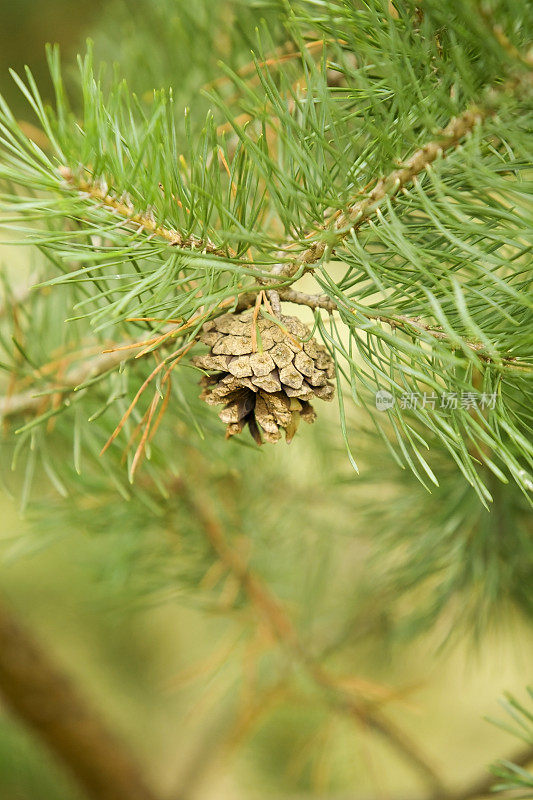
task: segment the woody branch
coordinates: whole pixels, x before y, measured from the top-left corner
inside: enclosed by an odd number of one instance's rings
[[[146,783],[137,764],[127,749],[107,728],[101,719],[81,696],[71,680],[59,670],[42,648],[18,622],[7,608],[0,602],[0,695],[12,713],[33,730],[85,791],[86,797],[101,800],[158,800]]]

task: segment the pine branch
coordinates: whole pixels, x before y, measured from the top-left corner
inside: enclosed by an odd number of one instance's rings
[[[363,313],[367,319],[371,319],[391,325],[393,328],[397,328],[410,335],[423,332],[440,341],[450,341],[448,334],[444,331],[429,325],[419,318],[409,317],[405,315],[386,315],[368,310]],[[279,290],[280,299],[292,303],[306,306],[312,309],[322,309],[331,313],[338,310],[338,305],[326,295],[313,295],[289,288]],[[462,344],[474,351],[481,360],[491,363],[495,360],[493,356],[485,351],[481,343],[462,340]],[[498,363],[502,363],[517,370],[529,371],[533,370],[533,365],[523,364],[515,357],[501,356]]]
[[[462,406],[449,415],[433,408],[404,409],[397,403],[387,440],[396,437],[401,452],[396,453],[423,480],[438,481],[420,449],[430,444],[413,433],[407,417],[417,417],[449,451],[469,482],[486,501],[491,499],[464,440],[484,440],[525,491],[524,464],[527,459],[522,412],[518,408],[518,370],[528,370],[526,319],[529,307],[526,285],[527,227],[527,109],[523,97],[531,87],[530,71],[506,81],[510,61],[495,54],[490,71],[481,75],[478,60],[472,59],[472,79],[457,87],[448,80],[466,52],[484,53],[485,39],[467,35],[462,48],[435,52],[429,69],[425,49],[410,39],[408,20],[402,28],[406,55],[416,56],[421,72],[400,86],[392,71],[377,84],[364,65],[374,65],[374,38],[368,35],[377,22],[382,40],[382,67],[395,65],[396,51],[370,9],[363,38],[369,47],[355,70],[345,63],[348,94],[338,95],[313,60],[306,75],[296,67],[303,84],[301,97],[288,71],[275,82],[265,67],[257,69],[257,91],[234,73],[234,81],[253,124],[241,127],[235,104],[217,103],[233,126],[239,142],[228,149],[210,115],[201,131],[186,125],[185,138],[178,135],[171,98],[157,93],[148,113],[117,83],[105,89],[93,69],[91,52],[80,63],[83,103],[81,114],[73,114],[66,100],[57,50],[49,51],[50,67],[56,92],[56,111],[46,111],[31,73],[17,81],[47,134],[51,149],[44,152],[30,144],[5,103],[1,102],[3,161],[0,174],[7,181],[10,214],[2,222],[42,246],[62,273],[45,284],[67,286],[79,321],[97,331],[138,318],[195,318],[202,308],[214,316],[226,302],[233,308],[258,289],[267,287],[273,309],[279,310],[280,297],[300,303],[304,296],[291,288],[302,274],[316,269],[316,280],[329,299],[317,294],[316,307],[338,311],[348,334],[347,341],[333,318],[328,332],[317,314],[319,332],[334,352],[340,378],[349,376],[354,394],[371,394],[387,386],[397,395],[439,390],[451,377],[453,394],[472,394],[470,370],[484,361],[497,366],[483,371],[484,385],[498,400],[492,415],[474,419]],[[332,27],[326,38],[356,50],[356,42],[338,34],[329,10],[318,26]],[[337,281],[325,266],[338,244],[338,260],[346,263],[346,274]],[[461,154],[440,166],[437,159],[464,144]],[[491,119],[483,135],[466,141],[478,124]],[[411,156],[387,175],[390,164],[403,157],[407,140]],[[465,106],[434,138],[431,134],[443,120]],[[342,435],[349,447],[344,409],[340,408]],[[419,100],[412,107],[409,92],[416,87]],[[371,109],[367,125],[361,105],[355,98]],[[27,196],[11,190],[12,184],[29,190]],[[509,111],[509,126],[495,112]],[[353,196],[354,186],[374,187]],[[24,409],[26,399],[8,407]],[[422,136],[431,140],[417,149]]]
[[[463,138],[475,128],[473,127],[484,119],[487,113],[480,110],[468,110],[450,122],[447,127],[442,130],[435,140],[425,145],[406,161],[404,166],[379,179],[370,193],[365,197],[352,203],[345,211],[335,216],[329,226],[323,226],[322,231],[331,234],[330,248],[339,243],[353,230],[357,230],[362,224],[378,213],[381,204],[388,199],[393,199],[398,192],[411,182],[432,163],[445,152],[458,146]],[[279,274],[291,277],[302,270],[309,271],[323,257],[328,246],[327,241],[317,241],[307,246],[306,250],[293,262],[283,266]]]
[[[70,168],[62,165],[58,170],[64,180],[67,187],[79,193],[81,197],[95,202],[125,221],[124,224],[133,226],[140,231],[148,231],[149,235],[166,240],[171,246],[211,255],[226,257],[227,253],[208,239],[200,239],[192,235],[184,237],[179,231],[157,224],[152,214],[147,211],[137,211],[129,197],[118,198],[113,196],[105,185],[92,182],[80,177],[75,177]]]
[[[457,148],[476,126],[494,114],[494,104],[498,97],[510,91],[515,91],[533,85],[533,75],[529,72],[505,82],[501,87],[493,87],[487,94],[487,105],[469,108],[452,120],[439,132],[434,140],[425,144],[403,163],[401,167],[378,179],[373,189],[365,196],[352,202],[344,212],[338,212],[319,230],[327,235],[327,240],[319,240],[312,243],[293,261],[283,265],[277,265],[272,272],[276,274],[291,277],[312,270],[325,254],[327,249],[331,249],[352,232],[357,230],[375,215],[379,215],[380,207],[387,201],[391,200],[434,162],[448,151]],[[307,235],[306,239],[316,236],[316,231]]]
[[[63,398],[91,378],[102,374],[126,361],[137,357],[137,355],[125,356],[124,352],[128,349],[134,349],[146,342],[146,336],[119,344],[112,352],[105,352],[87,360],[74,370],[68,371],[55,391]],[[440,341],[448,341],[449,337],[444,331],[433,328],[419,318],[411,318],[404,315],[384,315],[367,310],[364,317],[388,324],[410,335],[423,332]],[[0,419],[38,410],[42,406],[43,398],[30,391],[0,397]],[[327,295],[307,294],[289,287],[279,290],[279,299],[314,309],[322,309],[331,313],[339,308]],[[242,310],[254,304],[260,289],[253,291],[247,291],[238,295],[237,310]],[[501,355],[500,363],[512,369],[528,372],[532,369],[530,365],[520,363],[516,358]],[[483,361],[490,362],[494,360],[492,356],[484,351],[481,343],[471,342],[463,342]],[[167,344],[174,328],[168,326],[161,332],[164,337],[163,343]],[[28,290],[19,290],[17,302],[22,302],[30,296]]]
[[[144,336],[116,346],[110,351],[101,353],[86,360],[77,367],[66,372],[62,379],[61,384],[56,385],[52,384],[49,388],[53,388],[55,394],[64,400],[89,380],[97,377],[118,366],[122,363],[139,357],[135,350],[146,343],[146,334]],[[29,390],[22,393],[0,397],[0,418],[5,418],[40,409],[43,404],[43,395],[36,395],[34,391]],[[170,328],[165,331],[167,341],[174,328]],[[126,354],[126,350],[133,350],[133,354]],[[149,353],[142,352],[143,357]]]
[[[383,203],[392,199],[438,158],[459,145],[475,126],[493,114],[496,98],[508,91],[514,91],[531,82],[531,75],[527,73],[506,82],[501,86],[487,92],[487,105],[468,109],[450,122],[433,140],[417,150],[400,168],[379,179],[374,187],[366,196],[351,203],[344,212],[339,212],[320,229],[328,235],[328,241],[319,240],[308,246],[298,258],[290,262],[277,264],[272,270],[272,279],[278,282],[280,278],[300,278],[303,271],[311,270],[324,255],[327,248],[339,243],[348,235],[374,216],[380,214],[380,208]],[[194,236],[184,236],[179,231],[157,224],[150,212],[136,210],[128,197],[118,199],[108,192],[107,186],[74,176],[70,168],[65,166],[58,169],[66,185],[84,197],[99,204],[139,230],[148,231],[150,235],[166,240],[171,246],[224,258],[229,254],[207,239],[201,239]],[[269,298],[276,312],[280,312],[279,299],[331,311],[338,307],[328,296],[314,295],[306,296],[289,288],[269,290]],[[368,312],[367,317],[391,324],[412,335],[422,331],[437,340],[447,341],[449,337],[444,331],[436,329],[420,320],[401,315],[387,316]],[[483,360],[490,362],[494,360],[479,342],[463,342]],[[498,362],[519,369],[529,369],[504,354]],[[301,246],[310,238],[317,235],[315,231],[307,234],[299,244],[291,243],[290,249]],[[256,267],[245,261],[244,266],[253,271]],[[335,238],[331,242],[331,232]]]
[[[113,735],[80,695],[70,679],[60,672],[43,650],[19,624],[5,607],[0,604],[0,693],[9,708],[21,721],[32,729],[60,762],[69,770],[90,799],[102,800],[156,800],[156,796],[146,784],[138,766],[125,746]]]
[[[198,487],[194,488],[181,476],[175,489],[183,496],[195,518],[199,521],[211,546],[224,565],[239,582],[253,607],[272,632],[273,638],[286,648],[305,670],[316,686],[322,690],[326,702],[339,714],[350,717],[363,726],[380,734],[412,768],[416,770],[436,795],[445,793],[444,784],[438,774],[418,747],[405,733],[388,720],[376,706],[363,698],[359,698],[339,686],[334,676],[326,670],[308,653],[292,623],[279,601],[234,548],[229,543],[207,495],[199,495]]]
[[[275,265],[272,270],[273,279],[278,283],[279,277],[298,279],[303,272],[312,270],[325,253],[375,215],[379,215],[380,207],[392,199],[435,161],[448,151],[457,148],[476,126],[495,113],[496,99],[510,91],[517,91],[533,85],[533,77],[529,72],[514,78],[486,92],[487,105],[469,108],[448,123],[433,140],[422,146],[397,169],[377,180],[374,187],[366,196],[353,200],[343,212],[338,212],[318,230],[326,235],[326,239],[308,243],[317,234],[316,230],[308,232],[300,242],[291,242],[283,252],[305,247],[304,251],[294,260]],[[136,209],[129,197],[117,198],[110,193],[105,183],[92,181],[74,175],[70,167],[65,164],[57,169],[64,182],[64,186],[77,192],[82,198],[93,201],[124,220],[125,224],[134,226],[139,230],[168,242],[170,246],[227,259],[228,253],[209,240],[190,235],[185,237],[180,231],[157,224],[150,211]],[[256,269],[251,263],[243,262],[248,269]],[[83,172],[90,173],[85,167]]]

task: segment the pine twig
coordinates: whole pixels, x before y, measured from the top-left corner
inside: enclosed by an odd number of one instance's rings
[[[362,698],[358,698],[338,685],[335,677],[331,675],[307,652],[287,614],[277,598],[251,569],[241,556],[227,541],[222,527],[214,513],[207,496],[198,497],[198,489],[193,490],[181,477],[177,487],[195,517],[201,525],[211,546],[226,568],[237,578],[253,607],[268,626],[274,638],[290,652],[306,671],[316,686],[321,689],[326,700],[336,712],[349,717],[384,737],[400,756],[418,772],[436,796],[447,792],[440,777],[413,741],[401,730],[388,720],[375,705]]]
[[[126,361],[150,354],[151,350],[140,353],[127,354],[125,351],[141,347],[145,344],[145,336],[138,339],[133,339],[126,343],[87,359],[76,368],[67,372],[61,384],[54,388],[57,395],[63,398],[71,394],[88,380],[102,374]],[[36,395],[34,391],[29,390],[21,393],[0,397],[0,419],[38,410],[43,402],[43,396]],[[172,329],[165,334],[167,339],[174,333]]]
[[[338,213],[330,221],[319,230],[329,234],[329,247],[339,244],[353,231],[357,230],[361,225],[377,213],[382,204],[387,200],[393,199],[402,189],[448,150],[455,148],[473,128],[487,116],[487,111],[467,109],[464,113],[455,118],[437,135],[436,139],[428,143],[418,150],[399,168],[379,179],[373,189],[365,196],[349,205],[346,211]],[[324,255],[328,246],[325,240],[317,240],[308,245],[304,251],[294,260],[283,265],[277,272],[280,276],[292,277],[302,269],[309,272]],[[316,232],[306,237],[311,238]]]
[[[147,355],[152,351],[152,347],[146,348],[135,356],[127,356],[124,352],[146,345],[145,337],[125,342],[115,348],[88,359],[77,368],[68,372],[56,392],[58,396],[65,397],[89,379],[97,376],[135,357]],[[438,340],[445,341],[449,338],[445,332],[430,326],[422,320],[402,315],[384,315],[370,310],[364,312],[366,317],[399,328],[409,335],[423,332]],[[0,419],[39,410],[44,399],[30,390],[21,393],[0,397]],[[279,290],[279,298],[284,301],[306,306],[312,309],[322,309],[331,313],[338,309],[337,304],[326,295],[311,295],[288,287]],[[239,295],[236,311],[242,310],[254,304],[262,289],[255,291],[247,291]],[[465,341],[465,345],[474,351],[481,360],[488,362],[494,361],[493,357],[485,352],[480,343]],[[512,357],[502,356],[501,363],[516,370],[531,371],[531,366],[522,364]],[[181,329],[177,327],[166,330],[161,336],[153,339],[153,343],[164,345]],[[270,300],[273,293],[268,292]]]
[[[68,166],[61,166],[58,170],[64,181],[65,186],[79,193],[81,197],[94,201],[124,220],[124,224],[146,230],[152,235],[166,240],[171,246],[227,258],[228,253],[207,239],[200,239],[192,235],[184,236],[178,231],[157,223],[150,212],[136,210],[128,197],[118,198],[109,193],[107,186],[102,182],[92,182],[83,178],[75,176]]]
[[[344,211],[338,211],[324,226],[310,232],[298,243],[291,243],[287,249],[292,250],[300,246],[306,247],[298,257],[287,263],[275,265],[272,271],[273,279],[292,278],[303,266],[305,271],[311,270],[324,254],[327,248],[339,243],[352,231],[356,230],[377,212],[384,201],[394,198],[401,190],[448,150],[456,148],[477,124],[493,114],[494,98],[503,92],[512,90],[531,82],[531,74],[525,73],[511,79],[500,86],[491,88],[487,93],[487,105],[469,108],[453,119],[429,142],[420,148],[397,169],[377,180],[373,189],[364,196],[353,200]],[[74,174],[69,166],[63,165],[58,170],[63,180],[63,186],[78,193],[81,197],[99,204],[123,220],[125,225],[132,225],[168,242],[172,246],[226,258],[228,253],[208,239],[199,239],[194,236],[185,236],[179,231],[157,223],[151,212],[147,210],[141,211],[135,208],[128,196],[118,198],[110,193],[104,181],[92,181]],[[328,235],[328,242],[321,240],[308,243],[320,231]],[[249,270],[254,268],[252,264],[246,263]]]
[[[477,124],[492,115],[495,96],[524,85],[531,85],[533,75],[529,72],[513,78],[500,86],[491,88],[487,94],[487,106],[468,109],[454,119],[431,141],[418,150],[398,169],[378,180],[371,192],[350,204],[344,212],[339,212],[321,230],[330,234],[330,243],[320,240],[313,242],[294,260],[275,265],[272,271],[272,281],[289,280],[302,270],[310,272],[325,253],[327,247],[340,242],[352,231],[356,230],[376,213],[384,201],[392,199],[420,173],[445,152],[458,146]],[[80,195],[100,204],[123,219],[124,223],[149,231],[150,235],[165,239],[172,246],[224,257],[226,253],[209,240],[200,240],[193,236],[185,237],[178,231],[159,225],[148,211],[140,212],[134,208],[129,198],[118,199],[110,194],[105,184],[94,183],[75,176],[68,166],[59,167],[65,187],[77,191]],[[276,313],[280,313],[280,299],[332,311],[336,308],[334,302],[322,295],[306,295],[289,287],[268,290],[269,299]],[[37,409],[41,401],[30,392],[0,399],[0,418]],[[417,320],[400,315],[387,317],[381,314],[373,314],[372,318],[399,327],[408,328],[407,332],[423,331],[436,339],[447,339],[446,333]],[[94,368],[96,375],[124,360],[110,354],[108,363],[105,357],[85,368],[81,367],[72,382],[62,393],[73,391],[76,386],[86,380]],[[492,357],[483,351],[481,344],[465,342],[482,360],[493,361]],[[518,364],[514,358],[503,356],[500,362],[517,369],[528,370],[529,366]],[[250,291],[243,291],[239,305],[249,301]],[[305,237],[304,242],[317,235],[314,230]],[[254,298],[261,289],[252,293]],[[254,265],[246,264],[252,270]]]
[[[352,232],[356,231],[365,222],[377,214],[384,202],[393,198],[436,160],[450,150],[457,148],[468,134],[472,132],[476,125],[493,115],[494,102],[497,96],[508,91],[513,91],[520,87],[531,86],[533,80],[530,71],[510,79],[498,87],[492,87],[487,93],[487,102],[485,106],[473,106],[451,120],[446,127],[440,130],[434,140],[427,143],[420,148],[397,169],[385,176],[378,179],[373,189],[363,197],[352,202],[345,211],[336,212],[329,221],[317,230],[327,234],[327,240],[317,240],[308,245],[304,251],[293,261],[274,267],[272,273],[289,278],[302,271],[311,271],[319,260],[324,256],[327,248],[331,248],[340,243]],[[306,240],[316,237],[317,231],[308,234]]]
[[[449,336],[445,331],[431,326],[418,317],[411,317],[404,315],[385,314],[365,309],[363,313],[366,318],[387,324],[394,328],[398,328],[410,335],[424,333],[439,341],[449,341]],[[339,309],[337,304],[326,295],[312,294],[307,294],[289,287],[279,290],[280,299],[292,303],[306,306],[312,309],[322,309],[331,313]],[[495,361],[494,357],[485,351],[483,346],[480,342],[464,341],[463,344],[474,352],[482,361],[491,362]],[[531,371],[533,367],[527,364],[521,364],[515,357],[502,355],[499,362],[517,370]]]
[[[87,359],[75,369],[69,371],[63,376],[61,385],[53,387],[57,396],[62,397],[69,395],[91,378],[96,377],[125,362],[147,356],[157,348],[167,344],[201,319],[209,316],[209,311],[195,316],[184,323],[165,327],[160,335],[147,340],[145,336],[116,345],[91,358]],[[41,407],[43,398],[31,391],[15,394],[9,394],[0,398],[0,419],[37,410]],[[219,304],[218,309],[228,304],[228,300]],[[249,294],[246,294],[246,303],[251,302]],[[125,353],[133,350],[138,351],[131,355]]]
[[[69,770],[90,799],[97,800],[156,800],[156,796],[145,782],[139,767],[125,746],[113,735],[80,695],[70,679],[60,672],[44,651],[19,624],[7,609],[0,603],[0,694],[13,714],[33,730],[59,761]]]

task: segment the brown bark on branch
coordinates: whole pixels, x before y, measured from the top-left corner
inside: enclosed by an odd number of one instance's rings
[[[80,695],[70,679],[61,673],[43,650],[0,603],[0,694],[9,709],[26,725],[30,727],[83,788],[88,798],[95,800],[157,800],[156,795],[148,788],[135,761],[125,746],[113,735]]]

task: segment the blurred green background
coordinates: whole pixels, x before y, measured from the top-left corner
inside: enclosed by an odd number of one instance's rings
[[[242,742],[229,749],[226,745],[235,682],[241,670],[242,653],[237,645],[241,621],[210,614],[167,596],[130,603],[127,576],[106,569],[111,541],[62,522],[58,532],[50,519],[41,538],[30,521],[20,517],[15,500],[6,492],[0,495],[0,590],[27,624],[74,677],[116,730],[132,745],[156,786],[170,796],[186,785],[186,797],[205,800],[315,797],[319,798],[414,797],[419,791],[415,778],[382,743],[344,721],[330,718],[295,700],[281,704],[263,716]],[[532,634],[516,619],[484,640],[476,650],[469,642],[438,652],[436,635],[426,635],[407,647],[352,650],[337,667],[342,672],[406,690],[390,710],[426,748],[455,786],[476,775],[484,765],[514,748],[509,735],[483,720],[484,715],[501,716],[496,700],[506,690],[522,696],[533,654]],[[19,95],[7,72],[29,63],[41,87],[48,87],[44,53],[45,41],[59,42],[67,64],[97,24],[104,5],[103,1],[19,0],[15,3],[0,0],[0,89],[16,113],[24,114]],[[53,763],[40,744],[0,707],[0,800],[74,800],[81,796],[59,766]],[[345,525],[358,526],[358,510],[367,490],[352,481],[341,488]],[[282,449],[274,455],[280,477],[294,475],[306,453],[303,441]],[[2,264],[13,274],[28,272],[28,252],[5,246],[0,249]],[[380,497],[379,484],[372,489]]]
[[[0,85],[2,93],[13,108],[23,108],[24,104],[19,93],[8,75],[9,67],[21,73],[25,65],[29,65],[37,79],[45,97],[51,86],[47,70],[44,46],[47,42],[58,42],[66,59],[75,55],[83,45],[86,34],[104,6],[103,0],[80,0],[74,3],[63,0],[19,0],[13,2],[1,1],[0,6]]]

